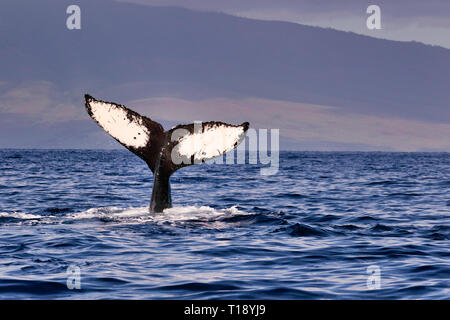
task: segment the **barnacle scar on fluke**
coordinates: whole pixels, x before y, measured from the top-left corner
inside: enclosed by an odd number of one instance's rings
[[[249,126],[249,122],[245,122],[240,125],[233,125],[214,121],[176,126],[167,131],[158,123],[120,104],[98,100],[87,94],[85,94],[85,106],[88,113],[104,130],[129,150],[144,160],[154,174],[154,180],[150,208],[150,212],[161,212],[165,209],[171,207],[170,176],[178,169],[194,164],[203,162],[223,154],[236,148],[244,139]]]

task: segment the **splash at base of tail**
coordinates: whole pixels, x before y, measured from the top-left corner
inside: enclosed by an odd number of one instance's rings
[[[214,121],[176,126],[167,131],[163,129],[162,125],[124,106],[115,103],[98,100],[89,95],[85,95],[85,106],[88,113],[103,129],[125,147],[145,161],[154,175],[154,181],[150,206],[150,212],[160,212],[172,206],[170,184],[170,176],[178,169],[194,164],[201,163],[230,151],[237,147],[244,139],[249,126],[248,121],[236,126]]]

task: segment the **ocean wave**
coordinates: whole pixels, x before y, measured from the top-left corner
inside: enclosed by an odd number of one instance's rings
[[[3,218],[10,219],[10,218],[19,220],[23,220],[38,219],[42,218],[42,216],[33,214],[30,214],[18,212],[6,213],[8,212],[0,212],[0,219]]]
[[[0,298],[87,299],[180,299],[329,299],[406,299],[448,298],[447,282],[450,232],[448,185],[449,155],[346,153],[281,153],[279,174],[268,177],[260,176],[258,166],[213,167],[191,166],[172,176],[174,207],[161,213],[149,213],[148,206],[152,177],[146,165],[132,154],[124,151],[0,151],[0,194],[0,267],[4,276],[0,279]],[[73,264],[81,268],[82,290],[69,290],[66,285],[67,267]],[[380,266],[381,290],[366,290],[368,265]],[[18,154],[23,157],[7,159]]]

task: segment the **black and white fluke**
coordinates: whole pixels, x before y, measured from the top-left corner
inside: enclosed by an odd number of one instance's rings
[[[89,95],[85,95],[85,106],[88,113],[104,130],[129,150],[144,160],[154,174],[154,181],[150,206],[150,212],[161,212],[165,209],[171,207],[170,175],[179,169],[194,164],[203,162],[223,154],[237,147],[244,139],[249,126],[248,121],[236,126],[220,122],[206,122],[199,124],[178,125],[167,131],[158,123],[124,106],[115,103],[98,100]]]

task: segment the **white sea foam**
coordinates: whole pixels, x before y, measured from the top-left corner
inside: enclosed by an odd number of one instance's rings
[[[6,212],[0,212],[0,217],[12,218],[26,220],[35,219],[39,219],[43,217],[39,215],[37,215],[29,214],[17,212],[8,213]]]
[[[206,206],[185,206],[183,207],[175,207],[167,209],[162,213],[157,213],[153,214],[153,219],[158,220],[175,221],[179,221],[197,219],[202,219],[215,218],[227,215],[244,214],[246,213],[239,210],[234,206],[224,209],[216,209]]]
[[[96,218],[117,219],[129,221],[149,221],[160,222],[181,221],[214,218],[226,215],[245,214],[245,212],[239,210],[234,206],[223,209],[216,209],[206,206],[179,206],[166,209],[161,213],[149,213],[148,207],[133,207],[127,208],[111,207],[93,208],[80,212],[69,215],[68,218],[73,219],[89,219]]]
[[[132,208],[134,207],[129,208],[109,207],[101,207],[99,208],[92,208],[85,211],[69,214],[66,218],[73,219],[81,219],[104,218],[124,218],[128,217],[130,218],[143,216],[146,212],[148,215],[148,208]]]
[[[180,206],[167,209],[160,213],[149,213],[148,207],[128,208],[109,207],[99,208],[94,208],[81,212],[72,214],[66,217],[71,220],[86,219],[102,220],[103,222],[119,224],[146,224],[148,223],[158,225],[184,225],[188,223],[192,223],[198,227],[209,229],[214,228],[223,228],[231,225],[221,220],[222,217],[229,217],[239,215],[250,214],[238,209],[234,206],[222,209],[216,209],[206,206]]]
[[[181,225],[190,222],[198,223],[207,228],[220,228],[228,224],[221,222],[221,217],[230,217],[236,215],[250,214],[236,208],[236,206],[222,209],[216,209],[206,206],[180,206],[167,209],[160,213],[149,213],[148,207],[132,207],[128,208],[112,207],[106,207],[92,208],[84,211],[55,216],[53,215],[47,215],[43,216],[39,215],[13,212],[13,213],[0,212],[0,217],[6,217],[15,218],[22,221],[18,223],[49,224],[57,224],[70,222],[85,223],[91,224],[100,221],[108,223],[123,224],[139,224],[152,223],[158,225]]]

